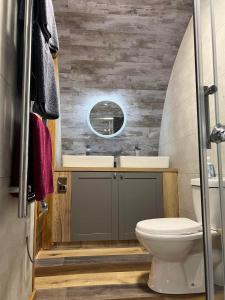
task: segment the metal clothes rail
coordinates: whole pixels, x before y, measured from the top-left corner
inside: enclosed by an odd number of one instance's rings
[[[29,137],[29,129],[30,107],[30,87],[31,65],[32,29],[32,20],[33,4],[33,0],[24,0],[25,15],[24,16],[24,29],[23,52],[23,76],[22,80],[23,84],[22,89],[22,110],[21,131],[20,154],[20,162],[19,185],[19,192],[18,215],[19,218],[27,218],[27,201],[28,175],[28,159]]]

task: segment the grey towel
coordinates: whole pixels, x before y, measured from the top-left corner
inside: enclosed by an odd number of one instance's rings
[[[57,30],[54,12],[53,3],[52,5],[52,0],[39,0],[38,2],[39,8],[39,12],[38,21],[41,28],[46,41],[47,42],[49,43],[49,46],[52,52],[56,53],[59,49],[59,44]]]
[[[32,51],[32,67],[31,90],[31,100],[35,102],[33,107],[33,111],[39,114],[44,118],[49,119],[57,119],[59,116],[59,104],[58,95],[55,77],[53,61],[49,46],[44,37],[41,29],[37,21],[33,25]]]
[[[33,5],[33,17],[32,50],[31,84],[31,100],[34,101],[33,111],[37,113],[45,119],[55,119],[59,118],[59,97],[57,89],[52,56],[51,51],[56,53],[59,48],[57,32],[52,3],[52,0],[34,0]],[[24,0],[21,0],[20,5],[19,18],[22,22],[24,19]]]

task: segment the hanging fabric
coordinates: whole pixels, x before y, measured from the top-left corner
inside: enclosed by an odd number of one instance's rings
[[[48,128],[44,123],[40,117],[33,113],[31,113],[30,118],[30,132],[29,155],[29,172],[28,170],[29,178],[29,183],[32,188],[32,191],[35,195],[35,199],[39,201],[44,200],[47,195],[53,193],[54,190],[53,185],[52,159],[52,150],[51,139],[50,134]]]
[[[59,49],[59,45],[58,36],[55,18],[54,14],[54,10],[52,2],[52,0],[39,0],[39,14],[38,21],[46,41],[49,45],[50,49],[52,53],[57,53]]]
[[[59,97],[56,82],[52,53],[57,54],[59,47],[58,38],[52,2],[52,0],[35,0],[34,4],[32,46],[32,65],[31,72],[32,70],[31,83],[31,100],[34,101],[33,111],[37,113],[45,119],[55,119],[59,118]]]

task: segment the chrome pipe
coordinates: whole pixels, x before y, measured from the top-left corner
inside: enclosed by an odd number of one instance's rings
[[[200,0],[193,0],[193,12],[194,32],[195,54],[196,89],[197,103],[198,127],[199,158],[200,170],[201,194],[202,208],[203,232],[204,251],[205,273],[205,277],[206,295],[208,300],[214,300],[214,288],[213,267],[212,244],[210,216],[209,196],[208,189],[208,181],[207,158],[207,150],[206,146],[207,142],[206,125],[205,106],[204,95],[203,72],[202,50],[201,29],[201,11]]]
[[[19,218],[23,218],[27,217],[27,201],[28,171],[28,158],[29,136],[29,129],[30,107],[30,87],[31,65],[31,54],[32,32],[32,20],[33,0],[24,0],[25,4],[24,6],[25,10],[24,23],[23,58],[22,93],[22,113],[21,128],[20,157],[20,161],[19,184],[19,192],[18,215]]]

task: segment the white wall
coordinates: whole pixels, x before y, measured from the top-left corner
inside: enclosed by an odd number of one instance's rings
[[[193,29],[193,25],[191,20],[185,34],[176,59],[171,76],[167,92],[162,121],[160,138],[159,155],[169,155],[171,158],[171,167],[177,167],[179,172],[178,183],[180,211],[180,215],[191,218],[195,217],[193,209],[191,187],[190,182],[191,178],[198,177],[199,173],[198,147],[197,126],[196,90],[195,83],[194,46]],[[220,0],[215,1],[216,7],[216,32],[218,47],[219,77],[220,84],[219,87],[219,94],[221,96],[221,108],[225,107],[224,97],[225,59],[225,17],[225,1]],[[203,60],[204,84],[209,85],[213,84],[212,67],[212,50],[210,36],[210,20],[208,0],[201,0],[202,10],[202,18],[203,22],[202,26],[203,38]],[[211,95],[211,124],[215,125],[214,110],[214,100]],[[216,148],[214,145],[208,154],[212,157],[212,161],[216,164]],[[225,120],[225,108],[220,112]]]
[[[27,300],[31,293],[32,283],[32,268],[27,256],[25,240],[27,230],[32,237],[33,231],[33,206],[31,209],[31,217],[26,221],[17,219],[17,213],[18,199],[10,196],[8,191],[10,179],[11,153],[13,133],[13,126],[15,118],[18,113],[18,108],[15,103],[18,99],[16,85],[17,41],[17,0],[0,1],[0,300]]]

